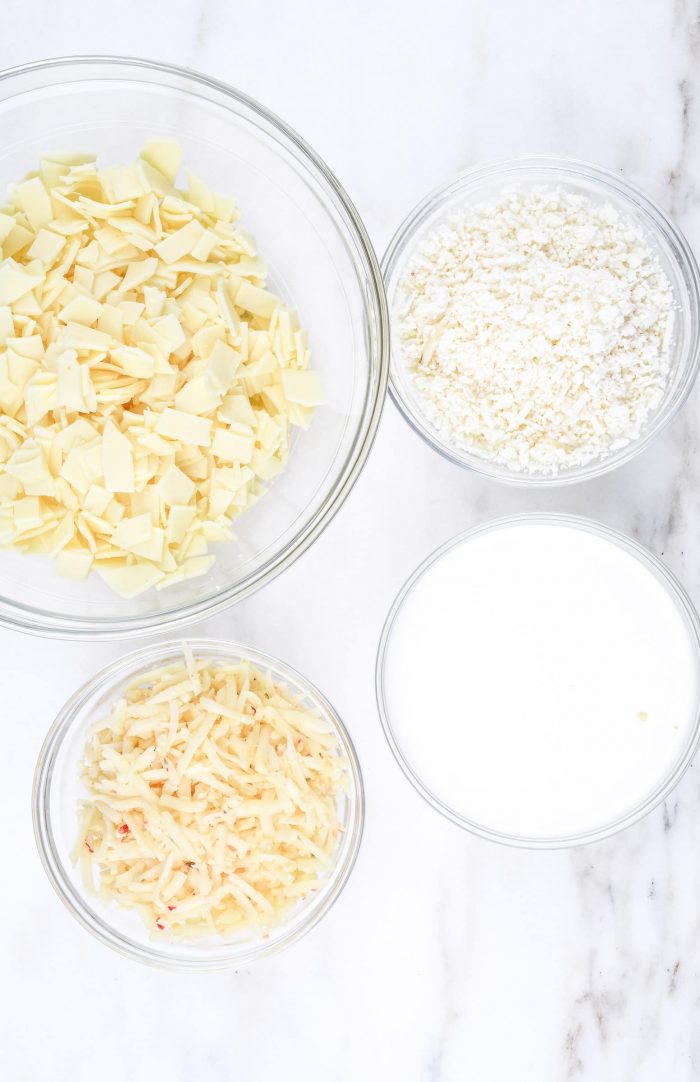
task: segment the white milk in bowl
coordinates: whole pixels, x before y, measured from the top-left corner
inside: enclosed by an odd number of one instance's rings
[[[600,838],[636,820],[663,798],[685,769],[695,749],[700,688],[697,614],[674,578],[653,556],[631,541],[593,522],[557,515],[518,516],[470,532],[445,545],[419,568],[397,599],[384,629],[378,667],[379,700],[386,732],[404,770],[427,799],[460,825],[501,841],[534,846],[566,845]]]

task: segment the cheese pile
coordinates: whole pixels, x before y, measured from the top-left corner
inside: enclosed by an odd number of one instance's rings
[[[673,293],[656,255],[640,228],[613,208],[564,191],[539,188],[506,193],[488,203],[465,207],[425,238],[401,278],[394,308],[395,329],[419,407],[445,443],[524,473],[554,473],[606,455],[636,438],[663,396],[668,379],[673,323]]]
[[[92,569],[125,598],[207,572],[214,559],[207,544],[232,538],[230,520],[247,508],[286,464],[291,425],[307,427],[321,396],[316,374],[308,371],[308,342],[295,314],[265,287],[266,267],[250,236],[237,225],[238,212],[230,198],[213,193],[191,172],[186,193],[174,187],[182,151],[170,141],[153,141],[132,166],[100,168],[90,156],[51,156],[41,160],[39,173],[14,186],[0,218],[0,544],[53,556],[58,572],[82,580]]]
[[[90,796],[82,802],[78,838],[73,858],[80,862],[87,889],[138,912],[151,932],[184,938],[206,935],[235,936],[267,932],[320,883],[333,866],[339,833],[336,802],[347,781],[347,764],[338,748],[338,739],[325,720],[309,710],[285,688],[246,662],[235,664],[194,658],[186,647],[185,658],[139,678],[113,706],[110,715],[91,728],[80,773]]]

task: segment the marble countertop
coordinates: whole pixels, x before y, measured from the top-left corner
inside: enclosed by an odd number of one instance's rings
[[[606,843],[573,851],[533,852],[504,849],[464,834],[425,805],[400,775],[381,733],[373,695],[373,661],[382,619],[399,585],[420,559],[456,531],[503,513],[544,508],[583,513],[632,534],[665,559],[700,604],[700,467],[698,392],[654,446],[633,463],[595,482],[535,495],[480,480],[440,459],[412,433],[389,402],[370,461],[344,509],[311,551],[260,594],[195,629],[198,634],[235,638],[286,658],[322,686],[341,711],[357,743],[367,788],[367,827],[355,874],[334,909],[312,934],[284,954],[244,971],[193,976],[151,971],[112,953],[88,936],[60,905],[41,869],[32,838],[29,797],[35,759],[49,722],[77,683],[127,649],[115,643],[75,646],[0,633],[0,684],[6,733],[4,782],[0,790],[4,861],[0,905],[0,1045],[6,1082],[192,1082],[356,1082],[360,1079],[394,1082],[690,1082],[700,1076],[700,777],[692,768],[667,802],[635,827]],[[624,172],[670,211],[700,251],[700,96],[700,7],[697,0],[440,0],[429,8],[412,0],[244,4],[234,0],[124,0],[118,5],[5,0],[0,67],[61,53],[106,52],[152,56],[200,69],[234,84],[284,116],[325,158],[354,198],[379,252],[409,208],[428,190],[471,163],[520,153],[565,152]]]

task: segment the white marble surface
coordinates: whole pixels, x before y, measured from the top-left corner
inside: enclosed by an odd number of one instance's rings
[[[3,862],[0,895],[0,1072],[7,1082],[131,1082],[211,1080],[215,1082],[355,1082],[360,1079],[406,1082],[690,1082],[700,1076],[700,781],[692,768],[670,800],[641,824],[608,843],[571,852],[533,853],[500,848],[464,835],[423,804],[399,773],[383,740],[373,700],[372,667],[381,620],[398,586],[420,558],[457,530],[503,512],[539,508],[583,512],[635,535],[664,557],[700,603],[700,458],[697,392],[674,424],[643,458],[597,482],[536,496],[480,481],[434,456],[388,404],[374,453],[346,507],[315,547],[281,578],[233,611],[195,629],[202,633],[235,637],[287,658],[323,686],[344,715],[356,741],[367,785],[367,828],[359,862],[344,896],[313,934],[282,956],[244,971],[193,977],[150,971],[111,953],[84,933],[57,901],[35,854],[28,803],[36,754],[52,716],[78,682],[125,649],[117,645],[73,646],[0,634],[5,770],[0,792]],[[330,163],[356,201],[379,251],[412,203],[451,173],[479,160],[528,152],[565,151],[622,171],[669,208],[700,249],[700,96],[700,8],[697,0],[439,0],[431,5],[405,0],[240,3],[236,0],[124,0],[119,4],[4,0],[0,67],[64,52],[119,52],[180,62],[232,82],[286,117]]]

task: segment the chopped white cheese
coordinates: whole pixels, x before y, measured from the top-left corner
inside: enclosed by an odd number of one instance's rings
[[[159,139],[150,141],[134,165],[99,168],[92,156],[52,154],[41,162],[38,174],[12,187],[0,221],[0,543],[53,556],[57,571],[81,579],[93,568],[111,587],[129,598],[150,587],[163,588],[211,569],[208,543],[231,539],[230,522],[254,502],[287,462],[290,425],[306,426],[321,397],[297,316],[265,287],[266,266],[250,237],[236,225],[236,206],[190,174],[187,194],[173,187],[183,154],[176,143]]]

